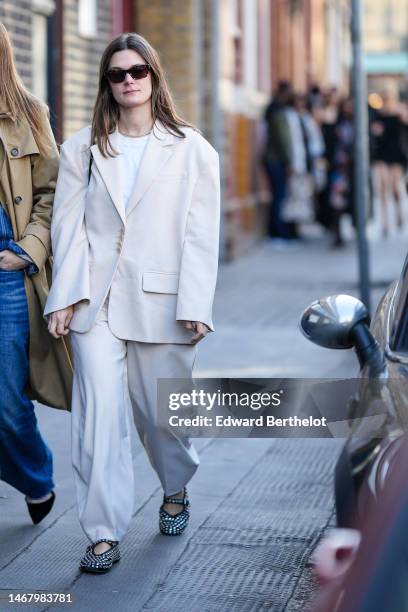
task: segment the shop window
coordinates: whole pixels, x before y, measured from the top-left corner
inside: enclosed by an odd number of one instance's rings
[[[47,35],[48,17],[55,11],[55,2],[48,0],[33,0],[32,5],[33,14],[32,19],[32,26],[34,34],[32,45],[32,85],[31,89],[34,95],[47,103],[48,99],[48,50]]]
[[[96,38],[97,34],[97,0],[78,0],[78,29],[80,36],[87,38]]]

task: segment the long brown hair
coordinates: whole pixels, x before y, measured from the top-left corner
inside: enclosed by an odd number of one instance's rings
[[[109,136],[116,128],[120,115],[119,106],[112,95],[106,75],[112,55],[119,51],[130,49],[135,51],[151,66],[150,71],[152,82],[152,88],[151,105],[153,120],[159,119],[170,133],[181,138],[186,136],[179,127],[190,127],[197,131],[198,129],[178,116],[164,73],[158,54],[145,38],[135,33],[125,33],[113,39],[103,53],[100,64],[99,81],[99,86],[93,114],[91,140],[98,145],[99,149],[104,157],[112,156],[116,153],[113,149],[109,140]]]
[[[44,122],[44,109],[45,105],[26,89],[19,76],[14,61],[14,55],[10,39],[4,24],[0,21],[0,102],[7,110],[15,121],[22,121],[24,118],[28,123],[32,131],[34,138],[41,153],[44,154],[49,150],[49,142],[43,126]]]

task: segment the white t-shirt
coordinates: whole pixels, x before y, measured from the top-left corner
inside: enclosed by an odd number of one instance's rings
[[[126,208],[133,190],[141,160],[150,135],[150,134],[139,137],[135,137],[125,136],[119,133],[119,145],[121,154],[120,157],[121,169],[123,184],[123,196],[125,207]]]

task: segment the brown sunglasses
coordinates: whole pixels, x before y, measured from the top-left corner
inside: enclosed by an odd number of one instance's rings
[[[151,67],[150,64],[137,64],[127,69],[123,69],[115,68],[111,69],[106,72],[106,76],[110,82],[115,83],[120,83],[124,81],[126,77],[126,73],[130,75],[132,79],[137,80],[144,78],[148,75]]]

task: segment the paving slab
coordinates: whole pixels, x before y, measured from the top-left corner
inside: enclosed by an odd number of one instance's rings
[[[189,487],[192,509],[190,528],[179,538],[169,538],[158,534],[158,508],[161,502],[161,488],[135,433],[133,444],[136,489],[134,514],[129,532],[121,545],[122,561],[106,576],[81,575],[76,567],[87,542],[77,520],[70,457],[70,415],[38,406],[40,428],[54,453],[57,499],[54,511],[38,527],[30,525],[22,495],[0,481],[0,612],[24,608],[7,605],[7,593],[20,590],[71,593],[75,602],[68,608],[77,612],[156,610],[176,609],[180,612],[273,610],[295,612],[306,610],[315,586],[309,565],[310,555],[327,527],[333,523],[333,469],[342,441],[326,439],[195,439],[201,464]],[[358,295],[356,248],[351,244],[341,251],[330,251],[324,238],[312,231],[298,251],[277,253],[265,242],[242,260],[221,266],[215,306],[216,333],[208,336],[201,346],[196,366],[196,377],[355,377],[358,363],[352,351],[330,351],[314,346],[301,335],[298,328],[300,313],[313,299],[339,291]],[[408,242],[403,233],[386,242],[376,239],[371,242],[374,305],[387,285],[399,275]],[[61,610],[61,605],[24,605],[25,610]]]

